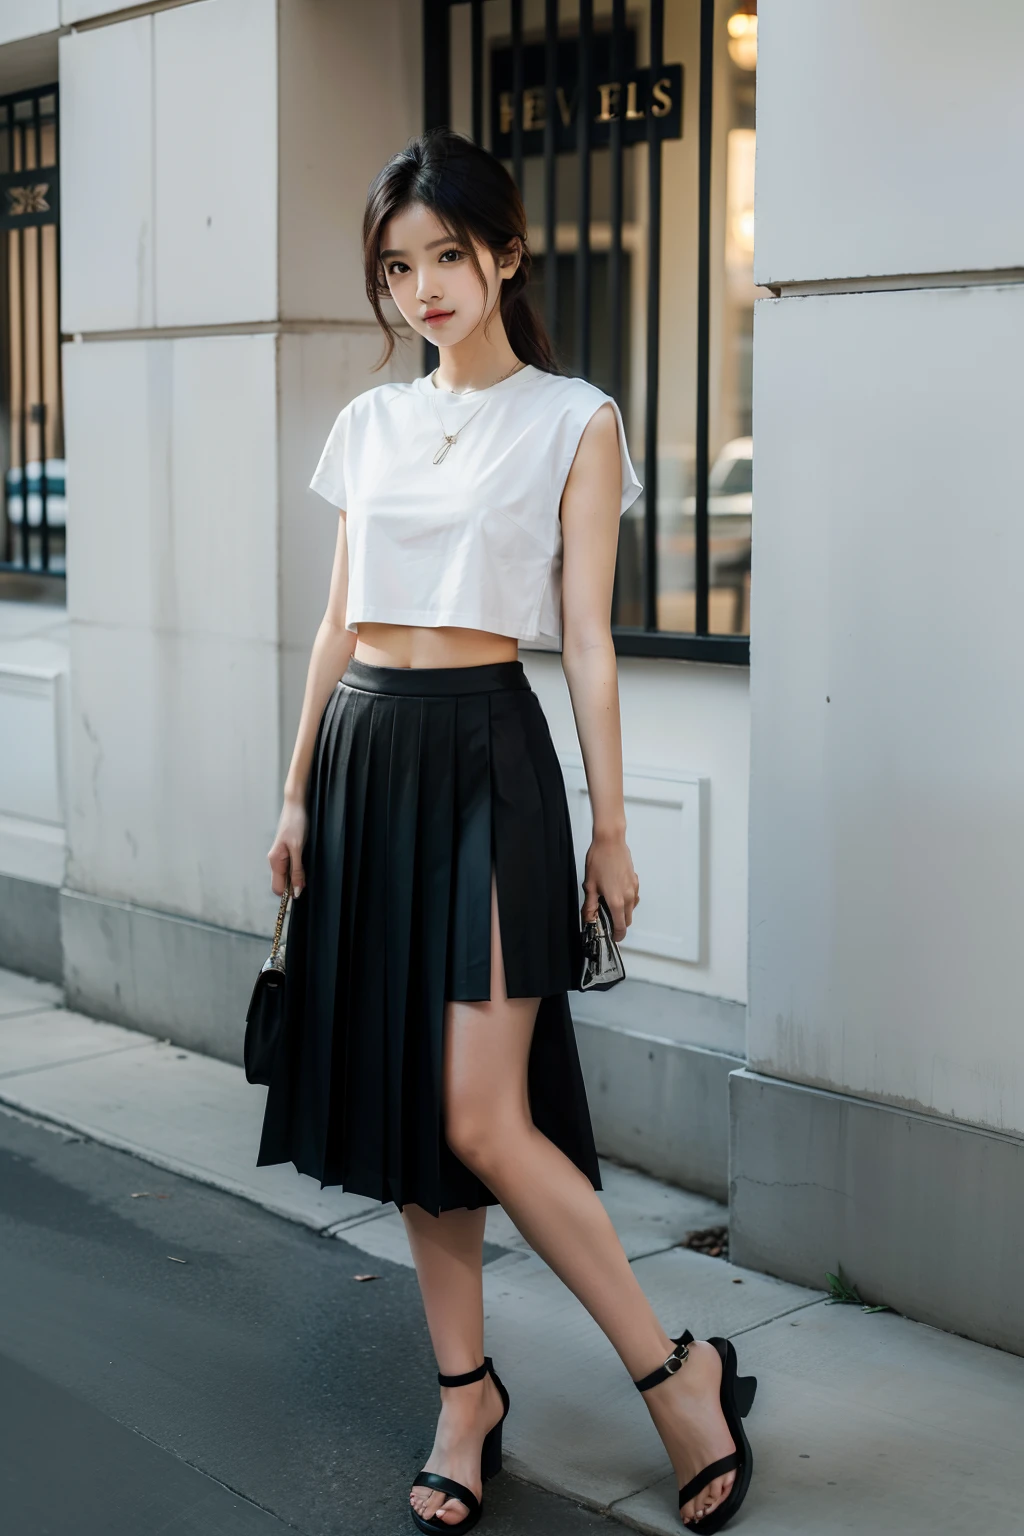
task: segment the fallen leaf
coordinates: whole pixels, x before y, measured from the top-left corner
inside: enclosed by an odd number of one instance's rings
[[[353,1277],[355,1281],[363,1282],[375,1280],[380,1278],[380,1276],[375,1274],[358,1274]]]

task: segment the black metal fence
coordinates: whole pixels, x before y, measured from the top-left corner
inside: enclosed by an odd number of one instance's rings
[[[65,573],[66,501],[59,312],[59,150],[58,87],[53,85],[0,98],[0,429],[0,455],[4,489],[0,550],[0,569],[61,575]]]
[[[709,450],[709,377],[711,349],[712,88],[715,57],[716,0],[691,0],[699,26],[699,78],[684,81],[683,65],[664,60],[665,0],[645,0],[640,11],[618,0],[595,22],[594,0],[543,1],[543,24],[524,31],[524,0],[423,0],[425,127],[453,123],[453,82],[470,135],[508,163],[542,234],[534,268],[535,296],[564,367],[599,384],[624,407],[631,357],[632,275],[637,258],[646,277],[643,298],[643,421],[641,517],[623,519],[613,613],[615,647],[622,654],[666,656],[746,664],[750,643],[743,633],[710,633]],[[686,546],[688,624],[682,633],[659,623],[659,559],[667,543],[659,523],[659,388],[662,338],[662,252],[663,144],[682,135],[684,89],[699,92],[696,208],[696,323],[692,487],[685,503],[686,532],[672,547]],[[625,195],[645,169],[646,210],[642,251],[624,244]],[[597,157],[607,158],[601,172],[603,238],[595,249],[592,193]],[[741,542],[735,570],[721,581],[749,581],[749,547]],[[567,252],[564,206],[572,203],[576,231]],[[646,63],[638,66],[638,19],[646,21]],[[424,368],[436,366],[437,349],[424,342]],[[595,358],[595,314],[600,316],[600,358]],[[646,166],[635,158],[639,145],[646,149]],[[530,13],[540,21],[540,0]]]

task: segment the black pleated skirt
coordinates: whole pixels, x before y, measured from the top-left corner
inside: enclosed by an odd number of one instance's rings
[[[495,872],[507,996],[541,998],[529,1059],[528,1086],[533,1122],[601,1189],[598,1163],[567,993],[578,987],[581,965],[580,903],[563,778],[543,712],[519,661],[454,668],[408,669],[371,665],[353,658],[320,719],[309,783],[305,890],[292,907],[286,952],[286,1025],[266,1103],[258,1166],[289,1161],[322,1184],[432,1212],[497,1203],[494,1195],[454,1154],[445,1140],[442,1092],[444,1005],[447,1000],[485,1000],[490,996],[491,870]]]

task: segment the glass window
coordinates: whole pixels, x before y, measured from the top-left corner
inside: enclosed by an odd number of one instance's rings
[[[712,168],[711,363],[709,387],[709,631],[713,634],[747,634],[749,629],[752,463],[751,416],[753,307],[756,291],[753,280],[755,116],[757,45],[757,4],[720,0],[716,3]]]
[[[747,660],[752,499],[751,384],[752,373],[754,112],[757,47],[756,0],[561,0],[486,0],[478,7],[447,0],[424,0],[427,47],[427,122],[447,121],[503,158],[523,191],[534,258],[531,298],[547,321],[562,366],[588,378],[619,400],[631,454],[645,489],[621,520],[613,619],[619,651]]]

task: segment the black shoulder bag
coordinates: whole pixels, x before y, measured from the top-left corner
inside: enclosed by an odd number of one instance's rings
[[[281,942],[282,930],[291,892],[287,889],[280,904],[271,952],[258,973],[247,1012],[243,1054],[246,1079],[251,1083],[269,1086],[274,1062],[284,1030],[285,1002],[285,949]]]

